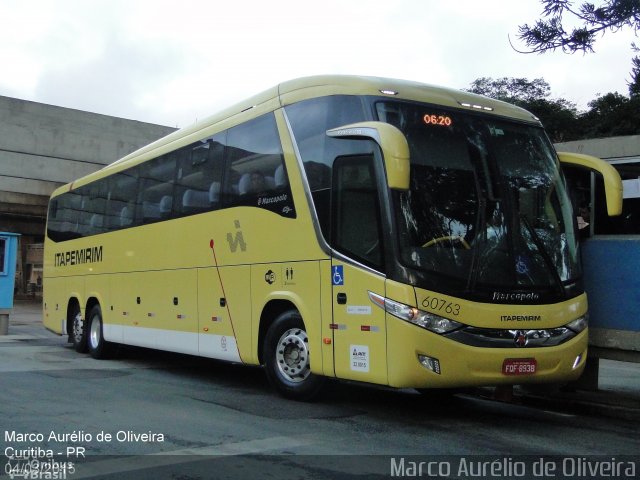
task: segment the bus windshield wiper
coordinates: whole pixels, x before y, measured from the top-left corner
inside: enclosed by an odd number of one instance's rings
[[[476,228],[477,244],[486,242],[487,222],[487,210],[489,201],[495,204],[501,200],[500,192],[502,191],[501,183],[496,181],[496,177],[498,169],[494,161],[487,153],[484,148],[486,142],[481,139],[482,134],[478,129],[476,138],[467,132],[468,151],[471,164],[473,169],[478,206],[476,218]],[[472,293],[475,291],[480,272],[478,266],[480,259],[480,248],[476,245],[472,250],[471,268],[467,280],[467,292]]]
[[[548,271],[550,272],[555,284],[558,288],[559,292],[562,296],[567,296],[559,274],[544,244],[535,230],[531,225],[526,215],[521,214],[520,217],[521,222],[525,226],[544,261]]]

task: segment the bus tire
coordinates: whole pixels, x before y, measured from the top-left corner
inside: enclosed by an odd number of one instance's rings
[[[303,321],[299,313],[293,309],[279,315],[270,326],[265,336],[263,348],[265,369],[269,382],[279,393],[288,398],[304,401],[312,400],[318,393],[325,379],[312,373],[310,369],[308,340]]]
[[[70,338],[77,353],[85,353],[88,351],[87,332],[87,325],[85,320],[82,316],[81,311],[78,305],[74,304],[71,313],[71,327]]]
[[[104,339],[103,330],[103,323],[100,305],[94,305],[90,311],[88,318],[88,334],[87,339],[88,349],[91,356],[96,359],[101,359],[108,358],[111,352],[112,345]]]

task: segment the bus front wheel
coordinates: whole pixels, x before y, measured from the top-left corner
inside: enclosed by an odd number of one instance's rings
[[[308,339],[301,316],[297,311],[292,310],[280,314],[270,326],[265,337],[263,350],[265,355],[264,360],[267,376],[272,386],[285,397],[305,401],[310,400],[318,394],[323,382],[323,378],[312,373],[310,369],[310,355]]]
[[[87,340],[89,352],[92,357],[96,359],[103,359],[109,356],[111,349],[111,344],[104,339],[103,330],[103,323],[100,305],[94,305],[91,310],[88,317],[88,338]]]

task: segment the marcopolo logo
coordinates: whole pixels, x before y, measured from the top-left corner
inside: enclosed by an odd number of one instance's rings
[[[90,263],[102,262],[103,256],[103,246],[95,246],[84,249],[72,250],[64,252],[55,253],[54,266],[61,266],[78,265]]]
[[[492,295],[492,301],[507,302],[534,302],[540,300],[540,294],[536,292],[506,292],[494,291]]]

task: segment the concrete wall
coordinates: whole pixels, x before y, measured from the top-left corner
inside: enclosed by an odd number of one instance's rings
[[[42,235],[48,197],[55,188],[94,171],[171,132],[173,128],[48,105],[0,96],[0,230]]]
[[[627,136],[582,140],[560,143],[555,144],[556,150],[562,152],[562,151],[592,155],[608,161],[618,160],[635,159],[640,160],[640,135]]]
[[[18,286],[20,291],[25,291],[27,282],[26,261],[28,245],[43,242],[48,198],[57,187],[90,173],[176,130],[168,127],[0,96],[0,231],[20,233],[21,253],[21,262],[18,266]]]

